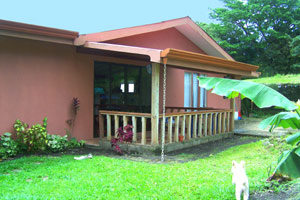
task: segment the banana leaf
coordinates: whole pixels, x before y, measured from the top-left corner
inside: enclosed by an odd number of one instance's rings
[[[298,107],[297,106],[277,91],[262,84],[252,82],[248,81],[236,80],[220,78],[212,77],[198,77],[199,81],[199,86],[208,90],[213,89],[211,92],[221,96],[225,96],[229,98],[234,98],[239,96],[240,93],[242,99],[244,98],[248,98],[254,102],[259,108],[265,108],[275,106],[289,111],[294,110]]]
[[[297,133],[296,133],[286,138],[286,142],[289,144],[294,145],[292,146],[297,145],[298,145],[300,141],[300,132],[299,132]],[[300,149],[299,150],[300,152]]]
[[[283,152],[278,161],[278,164],[274,172],[274,174],[281,175],[285,175],[291,178],[299,178],[300,176],[300,148],[298,147],[296,147],[291,150]]]
[[[269,125],[271,126],[269,130],[271,132],[274,128],[278,127],[287,128],[300,129],[300,118],[298,114],[297,113],[289,112],[280,112],[268,118],[267,118],[260,122],[259,128],[263,129],[267,127]]]

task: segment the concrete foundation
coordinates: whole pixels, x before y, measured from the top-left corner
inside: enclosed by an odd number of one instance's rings
[[[196,146],[201,144],[215,141],[230,137],[234,135],[233,131],[232,133],[227,133],[210,136],[197,138],[189,139],[191,140],[181,142],[177,142],[165,144],[164,151],[165,153],[174,151],[191,147]],[[146,154],[155,155],[159,155],[161,152],[161,145],[151,145],[131,144],[119,144],[120,148],[124,151],[132,153]],[[110,141],[100,141],[99,146],[91,145],[87,145],[92,148],[103,149],[112,149]]]

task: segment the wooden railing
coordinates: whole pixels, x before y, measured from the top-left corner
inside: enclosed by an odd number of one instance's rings
[[[189,140],[192,138],[204,137],[209,136],[231,132],[233,131],[232,120],[232,110],[200,110],[202,111],[188,112],[182,112],[166,113],[164,121],[161,113],[159,116],[159,126],[160,128],[159,133],[154,134],[162,134],[165,130],[165,139],[166,143],[179,142],[179,135],[183,136],[184,140]],[[150,122],[151,114],[149,113],[133,113],[127,112],[107,111],[101,110],[99,113],[99,123],[100,137],[104,138],[104,125],[106,120],[106,139],[110,140],[117,129],[122,126],[126,126],[129,122],[133,127],[133,142],[143,144],[143,145],[147,143],[147,127],[149,132],[148,137],[151,137],[150,124],[146,124]],[[137,123],[139,123],[140,131],[137,130]],[[114,124],[114,130],[112,133],[112,124]],[[161,139],[161,135],[157,138]]]
[[[160,115],[160,122],[161,131],[165,129],[162,128],[167,125],[167,138],[166,143],[178,142],[179,134],[183,136],[184,140],[189,140],[192,138],[202,137],[215,135],[233,131],[232,130],[231,125],[231,120],[232,110],[204,110],[202,111],[191,112],[187,112],[167,113],[165,116],[165,120],[162,119],[163,115]]]
[[[146,138],[147,118],[151,118],[151,114],[149,113],[138,113],[124,112],[108,111],[100,110],[99,113],[99,125],[100,137],[103,138],[104,136],[104,116],[106,116],[106,135],[107,140],[111,140],[112,136],[112,120],[114,123],[114,129],[113,133],[115,133],[119,127],[123,127],[127,125],[129,119],[131,120],[131,124],[133,127],[133,142],[137,142],[137,120],[141,120],[141,144],[146,144]],[[121,126],[120,121],[122,121],[122,125]]]

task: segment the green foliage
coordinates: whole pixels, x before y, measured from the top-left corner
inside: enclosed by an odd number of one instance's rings
[[[230,200],[234,199],[234,187],[231,182],[231,160],[246,160],[246,169],[250,184],[250,191],[254,192],[260,189],[268,175],[266,170],[272,160],[276,159],[278,152],[263,148],[261,141],[244,145],[236,146],[219,153],[212,156],[185,163],[157,164],[153,163],[153,159],[148,162],[139,162],[122,159],[111,158],[106,156],[93,156],[93,159],[78,161],[73,159],[74,155],[65,155],[61,157],[45,157],[35,156],[25,157],[0,164],[1,198],[6,199],[175,199],[200,199],[207,200],[211,199],[222,200]]]
[[[1,136],[0,141],[0,161],[9,157],[13,157],[17,155],[18,151],[18,146],[17,142],[14,141],[11,137],[11,133],[5,133]]]
[[[300,141],[300,132],[297,133],[287,138],[286,141],[287,143],[293,145],[293,146],[296,145],[297,146]]]
[[[68,147],[71,148],[79,148],[84,146],[85,145],[85,141],[83,140],[77,141],[76,138],[71,138],[68,143]]]
[[[265,129],[267,126],[271,125],[269,130],[270,132],[276,128],[276,127],[289,128],[296,129],[300,129],[300,117],[298,114],[290,112],[281,112],[265,119],[261,122],[259,126],[261,129]]]
[[[15,120],[14,128],[18,138],[18,142],[22,144],[21,145],[25,147],[27,151],[42,151],[46,150],[48,140],[47,139],[47,118],[44,118],[43,123],[42,125],[39,124],[33,125],[30,127],[25,123],[19,120]]]
[[[277,75],[270,77],[265,77],[253,79],[247,79],[247,81],[250,81],[258,83],[270,85],[271,84],[300,84],[300,74],[291,74],[285,75],[277,74]]]
[[[246,97],[253,101],[260,108],[272,106],[283,108],[286,110],[294,110],[294,112],[281,112],[273,116],[266,119],[261,122],[260,127],[263,128],[269,125],[271,126],[270,131],[277,127],[300,129],[300,100],[296,103],[291,102],[285,97],[276,91],[266,86],[256,83],[249,82],[245,81],[225,79],[218,78],[212,77],[208,78],[198,77],[199,81],[199,86],[209,90],[213,88],[212,92],[216,94],[232,98],[237,97],[240,93],[242,97]],[[296,178],[300,177],[300,140],[299,133],[294,134],[296,135],[291,136],[287,139],[287,143],[296,144],[292,149],[283,152],[278,160],[277,165],[270,179],[271,180],[282,175],[286,175],[292,178]]]
[[[52,134],[54,135],[52,135],[48,134],[47,137],[48,142],[47,145],[47,150],[53,152],[61,152],[68,148],[69,144],[69,142],[67,136],[68,135],[62,136]]]
[[[238,97],[240,94],[242,98],[248,98],[254,102],[259,108],[264,108],[274,106],[286,109],[287,110],[294,110],[297,108],[294,103],[290,101],[285,97],[276,91],[264,85],[247,81],[236,80],[219,78],[205,77],[198,77],[199,81],[199,86],[204,88],[208,90],[213,89],[211,92],[221,96],[225,96],[229,98],[233,98]]]
[[[295,64],[300,62],[300,57],[294,55],[298,55],[300,28],[299,22],[300,18],[300,1],[296,0],[291,0],[287,1],[281,0],[264,0],[256,1],[250,0],[246,1],[234,0],[223,0],[225,8],[217,8],[213,10],[210,17],[220,22],[216,24],[199,25],[218,42],[220,46],[224,48],[235,60],[248,63],[259,65],[264,76],[279,73],[283,74],[297,72],[300,66]]]

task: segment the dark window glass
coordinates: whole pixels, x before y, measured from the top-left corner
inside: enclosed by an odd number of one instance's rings
[[[129,112],[134,112],[151,113],[151,74],[147,71],[145,66],[134,66],[122,64],[117,64],[101,62],[95,62],[94,67],[94,113],[95,121],[94,125],[95,129],[95,134],[98,130],[98,110],[107,110]]]

